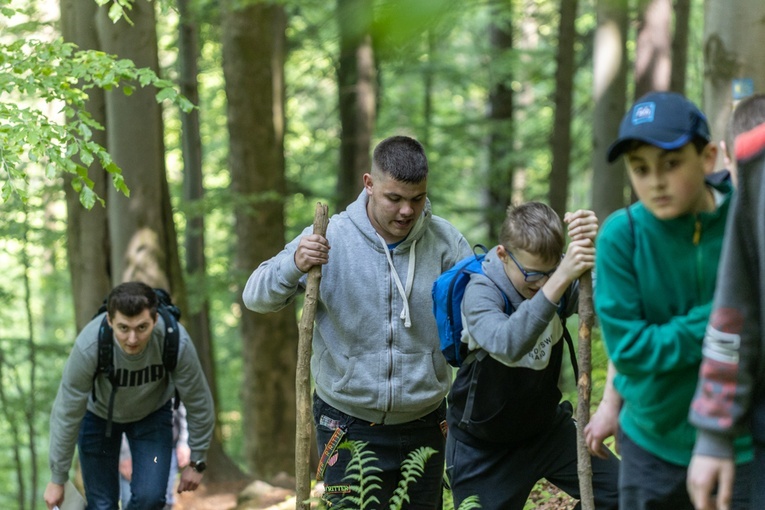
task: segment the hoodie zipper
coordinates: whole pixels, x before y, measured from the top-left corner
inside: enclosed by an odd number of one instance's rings
[[[388,342],[388,372],[387,376],[388,394],[388,400],[385,407],[386,412],[390,412],[392,408],[393,394],[393,384],[392,380],[393,372],[393,332],[394,310],[393,312],[394,291],[392,288],[392,276],[390,266],[388,270],[389,277],[388,282],[389,296],[388,300],[389,306],[389,316],[388,323],[389,327]],[[392,257],[393,255],[393,250],[390,250]]]
[[[697,294],[700,295],[704,280],[703,267],[703,250],[699,247],[702,233],[702,224],[698,214],[695,218],[695,222],[693,238],[693,244],[696,249],[697,269]]]

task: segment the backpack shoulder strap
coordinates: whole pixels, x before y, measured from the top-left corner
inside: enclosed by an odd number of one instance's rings
[[[157,312],[162,316],[165,326],[165,332],[162,352],[163,364],[168,372],[173,372],[177,365],[177,360],[179,349],[179,343],[180,333],[177,320],[174,314],[169,311],[165,306],[160,305]]]
[[[568,346],[571,364],[574,372],[575,381],[578,381],[579,377],[579,369],[575,351],[572,338],[566,326],[565,320],[562,320],[563,326],[563,336]]]
[[[579,374],[578,364],[572,338],[568,330],[564,314],[567,308],[567,299],[565,292],[556,311],[561,321],[563,328],[563,337],[568,345],[570,360],[574,373],[576,382],[577,380],[578,382]]]
[[[161,314],[165,324],[165,332],[162,353],[163,364],[168,375],[174,371],[177,365],[180,339],[180,333],[176,313],[167,306],[161,303],[158,309],[158,313]],[[179,392],[176,386],[173,407],[174,409],[178,409],[181,400]]]
[[[113,341],[113,331],[108,322],[107,316],[105,314],[98,331],[98,342],[97,367],[93,377],[92,394],[92,398],[95,403],[96,399],[95,381],[99,374],[105,374],[111,385],[111,391],[108,406],[108,412],[106,430],[106,437],[111,437],[113,407],[116,394],[118,387],[114,364]]]

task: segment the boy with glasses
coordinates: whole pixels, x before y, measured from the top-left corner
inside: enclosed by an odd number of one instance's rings
[[[578,276],[593,267],[595,256],[594,241],[599,223],[591,210],[565,214],[571,242],[564,256],[565,239],[562,221],[550,207],[537,201],[510,208],[501,230],[500,244],[489,251],[482,263],[483,274],[473,274],[465,290],[462,306],[464,330],[471,353],[458,371],[448,398],[447,420],[449,427],[446,453],[447,467],[456,509],[467,496],[477,495],[483,509],[522,510],[535,482],[545,478],[573,497],[580,497],[577,470],[576,428],[570,403],[561,401],[558,384],[563,358],[564,325],[560,317],[568,317],[578,308]],[[618,460],[611,454],[606,460],[594,458],[592,463],[595,503],[599,509],[617,508]]]
[[[710,314],[719,259],[732,190],[729,179],[713,184],[705,179],[715,165],[717,146],[710,142],[710,132],[705,116],[693,103],[678,93],[654,92],[641,97],[626,114],[620,126],[619,137],[609,148],[608,159],[612,162],[623,156],[628,174],[639,202],[610,215],[598,236],[596,308],[609,357],[615,368],[613,386],[619,397],[602,401],[598,414],[606,406],[619,413],[619,445],[622,458],[619,492],[621,508],[632,510],[657,509],[694,509],[686,489],[686,474],[694,444],[695,432],[688,420],[688,412],[698,378],[702,341]],[[749,508],[750,465],[740,466],[733,508]],[[751,438],[740,438],[736,447],[738,462],[752,461]]]

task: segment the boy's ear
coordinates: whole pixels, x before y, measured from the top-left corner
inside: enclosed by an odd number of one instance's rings
[[[701,155],[703,160],[704,170],[705,174],[711,174],[714,170],[717,158],[718,148],[717,144],[710,142],[704,148]]]
[[[504,262],[507,258],[507,251],[503,245],[499,244],[497,247],[497,254],[500,259]]]

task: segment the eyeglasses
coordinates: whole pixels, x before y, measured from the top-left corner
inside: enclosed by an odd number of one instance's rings
[[[544,278],[548,278],[557,270],[557,266],[551,270],[547,272],[540,272],[536,271],[528,272],[525,269],[517,260],[509,250],[506,251],[512,260],[523,275],[526,282],[532,283],[540,281]]]

